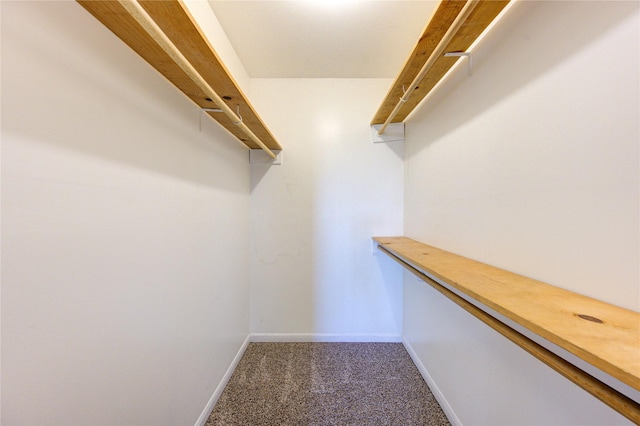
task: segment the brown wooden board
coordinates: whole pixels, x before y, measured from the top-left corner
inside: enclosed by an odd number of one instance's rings
[[[235,111],[238,105],[243,121],[268,148],[281,151],[281,146],[262,121],[211,46],[185,7],[180,0],[146,0],[139,2],[147,12],[198,72],[216,92],[221,97],[228,97],[227,104]],[[214,102],[208,101],[206,96],[191,79],[157,44],[117,1],[109,0],[76,0],[87,10],[194,102],[202,108],[217,108]],[[223,113],[208,113],[235,137],[252,150],[261,148],[253,141]]]
[[[403,94],[418,74],[467,1],[451,0],[443,0],[434,14],[406,63],[391,87],[371,122],[372,125],[384,123],[398,103]],[[449,52],[465,52],[504,8],[510,0],[481,0],[449,44],[445,50]],[[402,106],[392,122],[402,122],[430,92],[456,62],[460,58],[443,56],[437,60],[408,100]]]
[[[403,237],[377,237],[373,239],[389,252],[432,277],[441,281],[551,342],[566,350],[635,389],[640,391],[640,313],[619,307],[482,263]]]

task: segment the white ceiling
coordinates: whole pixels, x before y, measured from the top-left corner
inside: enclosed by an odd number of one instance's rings
[[[209,3],[250,77],[255,78],[392,78],[396,77],[417,42],[439,2],[435,0],[392,1],[374,0],[263,0],[259,1],[241,0],[209,0]]]

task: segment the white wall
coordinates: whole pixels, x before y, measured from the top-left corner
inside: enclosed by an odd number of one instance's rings
[[[216,124],[205,118],[199,132],[199,109],[75,2],[2,2],[2,424],[171,425],[195,423],[249,333],[249,153]]]
[[[640,93],[639,76],[639,2],[532,2],[520,1],[475,52],[473,78],[466,78],[466,63],[408,122],[406,149],[405,235],[416,239],[494,265],[633,310],[640,311],[639,142]],[[420,358],[460,422],[467,425],[572,424],[620,424],[626,420],[501,337],[432,290],[406,274],[404,298],[404,337]]]
[[[402,143],[372,144],[368,123],[392,81],[386,79],[254,79],[251,86],[252,102],[285,148],[283,165],[271,167],[252,165],[251,221],[252,243],[251,270],[251,331],[257,333],[331,335],[315,338],[376,340],[397,339],[401,332],[401,304],[400,269],[381,268],[371,250],[371,236],[376,235],[396,235],[402,232],[403,174]]]

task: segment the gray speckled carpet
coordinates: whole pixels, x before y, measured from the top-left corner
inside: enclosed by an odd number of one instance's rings
[[[439,425],[449,425],[448,420],[403,346],[398,343],[251,343],[248,347],[205,425]]]

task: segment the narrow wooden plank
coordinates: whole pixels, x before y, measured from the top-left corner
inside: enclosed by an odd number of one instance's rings
[[[281,146],[265,125],[204,36],[184,5],[180,0],[146,0],[139,2],[163,31],[215,91],[226,100],[227,104],[235,110],[238,104],[243,121],[270,149],[281,150]],[[139,25],[118,2],[106,0],[76,0],[87,10],[194,102],[202,108],[216,108],[215,104],[209,100],[192,81]],[[220,124],[245,145],[252,149],[259,149],[258,145],[247,137],[224,113],[208,113]]]
[[[439,42],[447,31],[466,2],[457,0],[443,0],[432,17],[412,53],[382,102],[371,123],[372,125],[384,123],[404,93],[403,87],[407,88],[417,75]],[[466,51],[504,8],[510,0],[481,0],[473,12],[465,22],[460,30],[448,45],[446,51]],[[455,63],[459,58],[442,56],[436,62],[409,99],[398,112],[392,122],[402,122],[429,93]]]
[[[625,309],[473,260],[403,237],[374,237],[377,242],[394,255],[423,271],[428,275],[440,280],[551,342],[566,350],[635,389],[640,391],[640,313]]]

